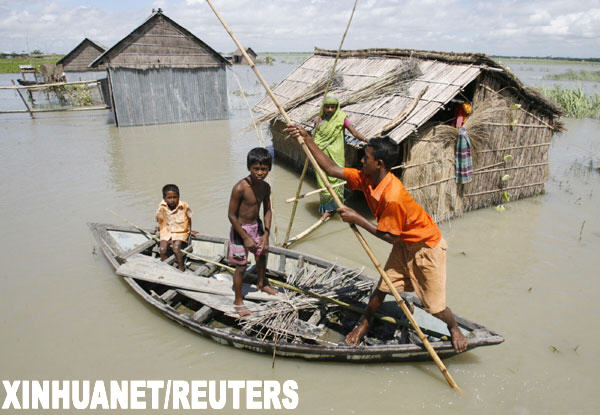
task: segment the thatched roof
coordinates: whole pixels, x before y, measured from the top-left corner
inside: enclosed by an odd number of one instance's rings
[[[190,32],[165,15],[159,9],[150,16],[146,21],[101,55],[91,63],[89,67],[95,67],[104,63],[112,67],[121,67],[143,69],[158,67],[183,68],[191,68],[226,65],[232,65],[224,57]]]
[[[79,44],[56,63],[56,65],[62,64],[65,71],[90,71],[89,64],[93,61],[107,49],[105,46],[88,38],[84,38]],[[94,69],[105,69],[103,65]]]
[[[551,118],[559,116],[561,111],[534,91],[526,87],[507,69],[484,54],[450,53],[399,49],[369,49],[363,50],[342,51],[336,67],[336,74],[341,83],[332,90],[343,102],[344,98],[385,76],[393,70],[405,65],[409,59],[416,59],[421,75],[411,80],[405,93],[399,92],[373,96],[366,100],[342,107],[359,131],[368,137],[380,132],[383,127],[412,105],[417,104],[404,121],[387,133],[399,143],[422,126],[456,97],[474,80],[484,72],[497,79],[514,94],[530,104],[529,110]],[[282,105],[309,89],[314,83],[330,73],[337,51],[318,49],[272,91]],[[303,103],[288,111],[288,115],[295,122],[310,126],[311,117],[318,113],[323,97],[319,96]],[[276,109],[268,96],[253,107],[255,111],[267,114]],[[425,93],[419,98],[420,93],[427,87]]]

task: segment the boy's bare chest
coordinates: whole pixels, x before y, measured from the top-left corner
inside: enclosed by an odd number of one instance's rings
[[[266,195],[266,191],[264,189],[250,186],[246,186],[244,190],[244,194],[243,201],[248,205],[260,205],[263,201]]]

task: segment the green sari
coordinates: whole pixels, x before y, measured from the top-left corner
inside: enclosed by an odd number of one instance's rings
[[[316,129],[313,137],[316,145],[338,165],[343,168],[345,167],[344,122],[347,116],[341,109],[338,102],[336,110],[329,120],[324,120],[320,123],[322,116],[316,119]],[[319,211],[321,214],[335,210],[337,206],[328,190],[320,191],[320,200]],[[343,203],[344,186],[333,188]],[[340,179],[327,176],[328,181],[332,186],[343,181]],[[326,186],[317,174],[317,182],[320,188]]]

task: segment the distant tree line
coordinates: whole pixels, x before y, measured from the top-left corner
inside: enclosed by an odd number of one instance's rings
[[[530,59],[551,60],[555,60],[581,62],[600,62],[600,58],[582,58],[560,57],[549,56],[543,57],[521,56],[513,56],[497,55],[493,55],[494,58],[517,59]]]

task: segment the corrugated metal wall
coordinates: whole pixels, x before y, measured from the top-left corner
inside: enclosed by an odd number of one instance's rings
[[[166,68],[142,70],[123,68],[110,69],[110,76],[118,126],[128,126],[173,123],[222,119],[226,119],[228,115],[226,74],[224,67],[209,67],[192,69],[176,68]]]

